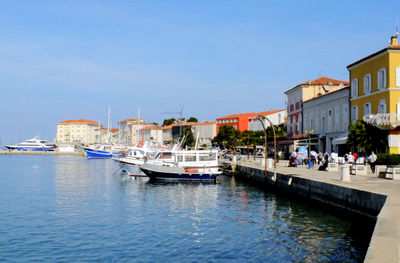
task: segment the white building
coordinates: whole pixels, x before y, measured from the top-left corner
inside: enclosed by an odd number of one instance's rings
[[[332,151],[345,153],[348,130],[350,124],[349,117],[349,87],[347,86],[339,90],[308,100],[303,103],[303,126],[306,134],[311,134],[319,137],[319,151],[324,152],[330,152]]]
[[[139,133],[142,128],[146,125],[143,119],[140,119],[139,124],[138,123],[137,119],[131,118],[119,122],[119,136],[118,141],[120,144],[127,145],[135,145],[139,143]]]
[[[287,133],[289,137],[294,137],[297,135],[302,135],[304,131],[302,126],[303,120],[303,116],[302,112],[303,108],[303,102],[322,95],[327,94],[336,90],[340,89],[349,84],[348,82],[329,78],[325,77],[320,77],[320,78],[310,81],[305,82],[297,85],[293,88],[285,92],[286,97],[287,111]]]
[[[201,123],[199,122],[194,124],[191,128],[195,139],[196,140],[198,134],[198,146],[200,147],[203,145],[211,146],[211,142],[212,140],[216,135],[216,123],[214,122],[205,122]]]
[[[102,126],[101,124],[90,120],[81,119],[77,120],[68,120],[57,123],[57,127],[56,142],[73,142],[87,144],[97,143],[100,139],[99,134],[99,130]]]
[[[278,125],[284,123],[286,120],[287,115],[287,111],[285,110],[274,110],[270,111],[267,111],[258,113],[258,115],[264,116],[268,118],[271,122],[274,125]],[[249,117],[249,130],[256,131],[263,130],[263,127],[261,123],[257,118],[258,117]],[[268,120],[264,119],[263,118],[263,122],[266,128],[270,126],[270,122]]]
[[[162,145],[163,141],[163,133],[161,127],[156,125],[152,125],[152,126],[143,127],[139,133],[139,141],[143,142],[147,142],[156,143],[154,144]]]

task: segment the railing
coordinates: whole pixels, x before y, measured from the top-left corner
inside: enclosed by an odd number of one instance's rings
[[[380,128],[383,129],[392,129],[398,126],[400,126],[400,114],[390,113],[382,113],[378,114],[366,115],[363,118],[364,121],[370,124]]]

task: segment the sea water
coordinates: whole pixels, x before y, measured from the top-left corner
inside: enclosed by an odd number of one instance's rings
[[[217,183],[154,183],[145,178],[129,177],[113,160],[88,160],[78,156],[56,156],[37,155],[33,156],[0,156],[0,262],[218,262],[361,262],[364,258],[373,226],[367,224],[363,221],[348,221],[345,216],[338,217],[327,211],[323,211],[294,199],[266,192],[260,188],[236,181],[233,177],[221,176]]]

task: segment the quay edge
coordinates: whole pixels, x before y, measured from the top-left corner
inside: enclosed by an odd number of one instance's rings
[[[249,181],[262,187],[267,187],[279,191],[288,193],[323,204],[327,204],[339,209],[371,218],[376,219],[376,223],[367,252],[364,262],[399,262],[400,256],[400,182],[396,181],[378,178],[371,176],[351,176],[351,182],[341,182],[339,173],[325,172],[298,168],[284,167],[279,167],[274,170],[269,168],[266,179],[264,169],[260,167],[237,163],[236,168],[237,173],[235,176],[241,179]]]

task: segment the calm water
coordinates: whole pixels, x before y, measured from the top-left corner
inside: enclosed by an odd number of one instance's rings
[[[367,236],[361,236],[358,230],[360,223],[355,224],[284,197],[265,192],[258,188],[238,182],[229,177],[222,176],[218,184],[186,183],[150,183],[147,178],[134,179],[122,173],[112,160],[86,160],[79,156],[0,156],[0,261],[9,262],[162,262],[362,262],[368,242],[370,231],[362,231]]]

